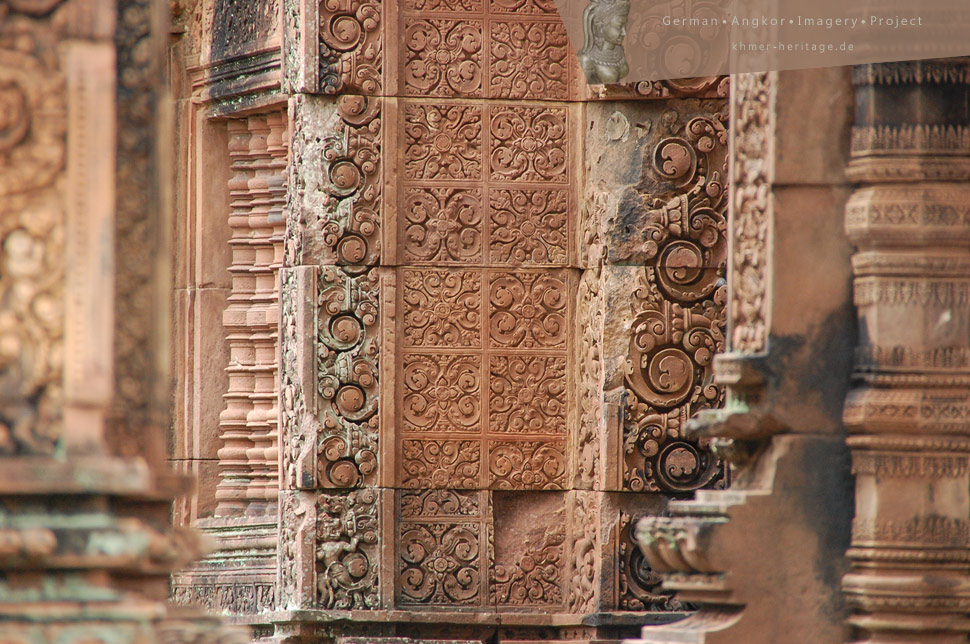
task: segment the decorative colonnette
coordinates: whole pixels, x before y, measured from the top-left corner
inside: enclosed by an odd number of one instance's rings
[[[277,553],[280,426],[278,356],[279,295],[278,276],[283,260],[290,132],[284,99],[280,97],[281,1],[238,3],[218,1],[210,3],[172,3],[173,20],[172,76],[187,85],[176,103],[175,117],[181,131],[176,181],[175,267],[177,314],[175,319],[176,425],[175,457],[179,467],[199,473],[200,490],[177,507],[176,519],[206,533],[216,545],[213,552],[172,576],[171,597],[178,604],[197,604],[253,622],[257,637],[273,630],[254,616],[270,613],[277,605]]]
[[[857,109],[848,176],[859,185],[846,207],[845,229],[857,249],[853,262],[860,335],[855,374],[856,387],[847,398],[844,415],[856,479],[856,512],[848,556],[853,566],[842,582],[857,642],[954,642],[966,640],[970,625],[966,615],[970,601],[970,562],[966,549],[970,539],[968,488],[970,481],[970,449],[966,390],[970,382],[967,305],[970,301],[970,265],[965,256],[970,234],[970,191],[965,184],[970,173],[970,135],[966,102],[970,89],[970,60],[960,58],[860,66],[853,70]],[[934,102],[933,112],[920,109],[921,99]]]

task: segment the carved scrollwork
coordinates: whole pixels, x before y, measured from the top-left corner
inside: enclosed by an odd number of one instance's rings
[[[356,487],[376,475],[378,428],[378,369],[379,347],[377,340],[379,276],[374,269],[356,276],[349,276],[338,267],[328,266],[320,269],[319,281],[317,343],[318,394],[323,402],[319,415],[321,429],[318,441],[318,480],[323,487]]]
[[[323,190],[333,198],[332,216],[323,225],[323,241],[332,251],[337,263],[348,265],[370,265],[377,262],[380,252],[379,244],[381,191],[380,180],[380,132],[381,128],[380,105],[378,101],[358,96],[342,96],[338,101],[338,113],[341,119],[336,132],[325,140],[322,155],[324,179]]]
[[[669,109],[661,119],[668,132],[650,151],[646,160],[650,179],[623,198],[627,204],[644,204],[643,240],[638,250],[626,250],[648,265],[642,270],[635,300],[626,376],[627,395],[624,428],[624,486],[628,489],[682,493],[718,483],[724,468],[711,453],[707,444],[686,440],[683,431],[686,420],[700,410],[719,407],[723,393],[713,383],[712,358],[725,348],[726,305],[727,209],[723,163],[726,141],[725,115],[720,112],[711,117],[694,117],[679,127],[679,114]],[[672,197],[648,199],[648,185],[674,193]]]
[[[619,608],[623,610],[685,610],[685,605],[673,597],[672,593],[662,591],[661,587],[663,576],[651,568],[638,546],[635,537],[635,527],[641,517],[621,511],[619,519],[618,539],[619,591]]]
[[[558,523],[544,532],[542,538],[533,543],[527,543],[521,555],[515,563],[506,563],[498,562],[490,567],[490,590],[493,603],[501,605],[526,606],[560,606],[563,602],[562,576],[561,571],[564,559],[564,546],[566,537],[564,524]]]
[[[359,92],[369,96],[379,94],[382,88],[383,58],[383,11],[382,0],[321,0],[319,7],[319,36],[320,40],[319,73],[320,92],[330,94]]]
[[[477,97],[482,95],[483,63],[483,22],[478,20],[418,19],[406,19],[404,29],[404,35],[407,60],[404,71],[406,94],[421,96],[450,96]]]
[[[770,140],[766,133],[771,131],[770,92],[773,76],[769,73],[736,75],[735,107],[735,120],[732,125],[736,147],[735,166],[734,205],[732,270],[736,276],[732,281],[731,306],[732,335],[731,348],[735,351],[754,353],[765,351],[768,301],[766,289],[767,253],[770,246],[769,233],[768,161]]]

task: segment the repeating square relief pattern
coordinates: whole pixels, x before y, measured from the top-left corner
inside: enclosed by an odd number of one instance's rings
[[[483,74],[483,37],[484,21],[463,19],[425,18],[406,18],[404,22],[404,39],[406,58],[404,73],[406,94],[420,96],[454,96],[477,97],[482,96]]]

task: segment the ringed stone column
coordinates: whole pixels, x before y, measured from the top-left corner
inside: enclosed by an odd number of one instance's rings
[[[846,209],[846,231],[857,248],[853,261],[859,333],[854,389],[848,397],[844,413],[856,480],[856,514],[849,557],[853,567],[843,582],[857,642],[965,643],[970,626],[970,519],[970,256],[967,252],[970,239],[970,113],[970,59],[961,59],[862,65],[853,70],[857,110],[848,177],[859,184]]]

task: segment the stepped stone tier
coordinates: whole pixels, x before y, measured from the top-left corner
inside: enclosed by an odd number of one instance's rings
[[[966,641],[970,628],[968,346],[970,60],[962,59],[612,85],[588,85],[552,0],[5,0],[0,12],[0,642],[296,644],[945,643]]]

